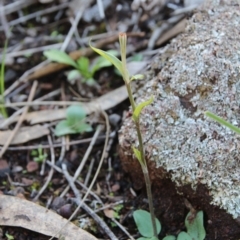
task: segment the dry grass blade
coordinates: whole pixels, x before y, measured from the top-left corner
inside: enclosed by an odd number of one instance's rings
[[[35,197],[33,201],[37,201],[38,199],[48,186],[52,178],[54,172],[54,168],[51,168],[50,173],[49,171],[48,177],[45,183],[39,191],[37,195]],[[51,164],[54,165],[55,163],[55,159],[54,148],[52,146],[52,141],[50,135],[48,135],[48,141],[50,146],[51,156]]]
[[[76,180],[80,175],[83,168],[87,160],[88,159],[94,145],[102,129],[100,125],[95,132],[95,133],[92,139],[86,152],[85,153],[83,158],[81,162],[74,175],[73,180],[73,181],[77,181]],[[60,197],[63,197],[69,190],[69,186],[67,186],[61,194]]]
[[[27,142],[34,139],[37,139],[46,135],[49,134],[49,129],[48,129],[44,126],[39,125],[35,125],[33,126],[25,127],[21,127],[18,132],[14,135],[14,137],[11,142],[11,145],[18,144],[26,143]],[[12,130],[8,130],[4,131],[0,131],[0,145],[4,145],[7,141],[9,137],[13,132]]]
[[[94,219],[109,237],[112,240],[117,240],[117,238],[110,229],[104,221],[90,208],[84,203],[81,203],[81,196],[78,190],[75,185],[74,180],[69,174],[67,170],[66,164],[62,164],[62,171],[70,186],[74,193],[77,200],[77,204],[79,205],[81,204],[83,209]]]
[[[11,142],[18,131],[21,125],[25,118],[25,116],[27,113],[29,107],[27,106],[26,106],[23,112],[16,125],[14,129],[9,137],[1,150],[0,154],[0,158],[1,158],[7,149],[10,144],[11,144]],[[31,102],[33,98],[37,88],[38,83],[39,82],[35,81],[31,89],[30,96],[29,94],[28,102]]]

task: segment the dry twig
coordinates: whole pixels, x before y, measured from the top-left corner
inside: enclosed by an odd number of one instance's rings
[[[7,149],[8,147],[11,143],[11,142],[18,131],[21,125],[25,118],[25,114],[26,115],[29,108],[27,105],[24,109],[24,110],[15,127],[12,133],[9,137],[7,141],[4,145],[2,149],[1,148],[0,157],[1,158]],[[38,83],[39,82],[35,81],[31,89],[30,96],[29,94],[28,102],[31,102],[34,96],[35,92],[37,88]]]
[[[98,126],[96,131],[95,132],[95,133],[84,156],[79,166],[74,175],[73,180],[76,181],[76,180],[79,176],[87,160],[88,159],[94,145],[102,129],[102,127],[100,126]],[[60,197],[63,197],[69,190],[69,186],[67,186],[61,194]]]
[[[33,200],[33,201],[37,201],[38,199],[45,190],[50,182],[52,178],[54,172],[54,168],[51,168],[50,173],[49,171],[48,177],[45,183],[39,191],[38,193]],[[52,146],[52,141],[50,135],[48,135],[48,139],[50,147],[51,155],[51,164],[54,165],[55,163],[55,159],[54,148]]]

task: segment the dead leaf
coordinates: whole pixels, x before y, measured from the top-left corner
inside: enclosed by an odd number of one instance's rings
[[[2,159],[1,161],[0,159],[0,177],[6,177],[8,173],[9,174],[10,173],[10,169],[9,165],[7,161]]]
[[[34,182],[34,180],[28,178],[24,178],[24,177],[20,180],[23,180],[21,182],[26,186],[31,186]]]
[[[38,170],[39,166],[39,164],[38,163],[34,161],[30,161],[30,163],[29,161],[26,167],[28,172],[33,172]]]
[[[117,183],[111,186],[111,190],[114,192],[116,192],[120,189],[120,185],[121,184]]]
[[[115,214],[114,210],[107,208],[108,209],[104,209],[103,211],[106,217],[110,218],[114,218],[114,212]]]
[[[97,240],[95,237],[71,223],[68,223],[63,229],[63,227],[68,221],[57,214],[51,211],[32,202],[22,199],[10,196],[0,195],[0,226],[9,226],[20,227],[43,234],[49,236],[54,236],[61,229],[61,237],[64,237],[65,240],[71,240],[75,239],[82,240]],[[60,235],[58,238],[60,239]]]
[[[31,140],[39,138],[48,134],[49,134],[49,130],[45,127],[40,125],[34,125],[36,126],[24,127],[20,128],[19,130],[13,139],[11,143],[12,144],[19,144],[27,142]],[[12,133],[12,130],[8,130],[6,131],[0,131],[0,145],[4,145],[4,144]]]

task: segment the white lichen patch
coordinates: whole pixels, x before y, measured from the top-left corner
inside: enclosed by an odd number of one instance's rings
[[[185,33],[176,38],[164,49],[156,62],[161,60],[165,53],[173,53],[157,76],[146,84],[137,94],[137,103],[149,98],[152,93],[155,99],[153,104],[144,109],[141,120],[141,124],[147,153],[151,160],[155,161],[157,167],[162,167],[171,174],[172,179],[179,187],[190,183],[194,190],[199,183],[206,185],[212,197],[212,203],[224,209],[235,218],[240,217],[240,137],[228,129],[205,117],[204,112],[210,111],[222,117],[235,125],[240,126],[240,8],[237,1],[228,1],[224,5],[215,0],[215,7],[199,10],[189,21]],[[120,133],[120,144],[125,148],[123,139],[127,139],[130,147],[127,154],[131,154],[131,144],[137,145],[135,129],[130,117],[125,120]],[[210,0],[207,5],[211,7]]]

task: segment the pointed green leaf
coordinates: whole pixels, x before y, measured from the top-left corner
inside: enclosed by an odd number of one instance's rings
[[[188,219],[192,217],[192,216],[191,212],[189,212],[185,220],[185,225],[187,229],[187,233],[189,234],[191,238],[189,239],[200,240],[204,240],[206,235],[206,234],[203,223],[203,212],[201,211],[199,211],[193,219]]]
[[[58,136],[66,135],[67,134],[71,134],[80,133],[92,131],[92,127],[89,124],[85,123],[85,121],[86,113],[84,108],[80,106],[73,105],[73,106],[68,107],[66,112],[67,118],[67,119],[62,121],[58,123],[55,129],[55,135]]]
[[[61,136],[69,134],[74,134],[78,132],[72,128],[69,124],[67,120],[62,120],[64,121],[60,121],[57,125],[55,129],[55,135],[57,136]]]
[[[62,51],[55,49],[51,49],[53,50],[44,51],[44,53],[43,53],[46,58],[52,61],[54,61],[60,63],[61,63],[73,66],[73,67],[77,68],[77,64],[75,62],[69,55]]]
[[[154,236],[149,239],[150,240],[160,240],[156,237]]]
[[[92,125],[88,125],[90,124],[80,122],[81,123],[77,124],[79,125],[73,128],[79,133],[90,132],[93,130],[91,126]]]
[[[136,107],[133,114],[133,119],[134,121],[138,121],[140,114],[143,108],[149,105],[153,102],[154,99],[152,95],[150,99],[143,102],[136,106]]]
[[[120,60],[110,53],[107,52],[94,47],[89,44],[92,49],[100,55],[109,61],[119,70],[122,75],[124,74],[122,67],[122,62]]]
[[[85,79],[82,81],[88,85],[88,86],[92,86],[96,84],[96,82],[94,78],[87,78],[89,79]]]
[[[171,235],[165,237],[161,240],[176,240],[176,237]]]
[[[134,152],[135,157],[136,157],[141,165],[143,164],[140,151],[134,147],[132,147],[132,148]]]
[[[134,220],[137,226],[138,230],[142,236],[150,238],[152,238],[154,235],[151,219],[151,217],[150,213],[144,210],[135,210],[133,214]],[[157,234],[159,234],[161,230],[161,225],[158,219],[156,218],[155,218],[157,230]]]
[[[103,68],[112,66],[113,64],[108,60],[101,56],[97,58],[96,59],[93,63],[92,69],[91,71],[94,76],[94,74],[95,72]],[[115,50],[110,50],[106,51],[106,52],[114,56],[117,56],[119,53]]]
[[[194,238],[192,238],[190,237],[188,233],[184,232],[180,232],[177,238],[177,240],[198,240]]]
[[[136,80],[140,80],[144,79],[144,75],[140,74],[135,74],[137,75],[132,76],[130,80],[131,81]]]
[[[69,107],[68,106],[66,113],[67,117],[67,121],[68,121],[70,125],[75,125],[77,124],[86,117],[86,112],[84,108],[80,106],[74,105]]]
[[[112,66],[112,63],[103,57],[98,57],[94,63],[94,64],[91,70],[92,74],[94,75],[96,71],[97,71],[103,68]]]
[[[222,125],[229,128],[230,129],[235,132],[239,134],[240,134],[240,128],[237,127],[233,125],[227,121],[226,121],[222,118],[212,113],[207,111],[206,113],[205,111],[205,115],[221,124]]]
[[[78,68],[79,70],[83,76],[83,77],[88,78],[92,77],[92,74],[89,69],[89,59],[85,57],[80,57],[77,61]]]

